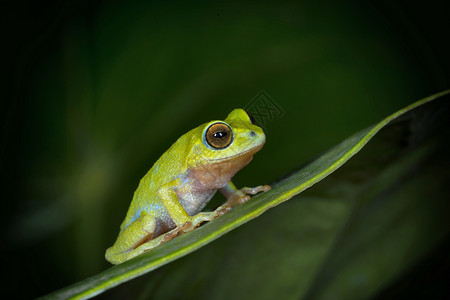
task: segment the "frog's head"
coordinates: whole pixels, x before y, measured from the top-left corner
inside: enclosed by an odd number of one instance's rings
[[[197,135],[196,141],[191,153],[192,162],[195,161],[195,165],[201,165],[228,162],[236,165],[235,167],[240,169],[249,163],[255,153],[261,149],[265,142],[265,135],[263,131],[259,126],[255,125],[253,117],[243,109],[234,109],[227,117],[224,121],[212,121],[204,124],[198,127]],[[201,137],[197,136],[201,131]]]

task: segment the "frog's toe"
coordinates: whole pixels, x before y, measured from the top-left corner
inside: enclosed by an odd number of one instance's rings
[[[246,202],[251,199],[251,197],[247,195],[246,195],[239,197],[237,200],[238,203],[241,204],[242,204]]]
[[[260,192],[266,192],[270,190],[271,188],[271,186],[267,185],[260,185],[262,186],[252,187],[245,187],[241,189],[241,192],[245,194],[249,194],[254,195]]]
[[[226,213],[232,209],[232,206],[225,204],[219,207],[215,210],[216,214],[217,217],[222,215]]]

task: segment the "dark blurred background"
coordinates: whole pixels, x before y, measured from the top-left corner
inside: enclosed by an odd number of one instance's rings
[[[266,121],[265,128],[267,143],[251,164],[236,176],[235,182],[239,187],[271,183],[357,131],[379,121],[384,117],[413,102],[450,87],[449,11],[445,1],[416,2],[402,1],[322,1],[196,2],[168,1],[163,4],[149,1],[68,1],[19,1],[2,8],[2,54],[0,58],[3,77],[1,154],[2,236],[0,244],[7,279],[2,281],[3,291],[19,293],[20,298],[36,297],[101,271],[110,265],[104,260],[104,252],[114,241],[138,182],[155,161],[180,135],[206,121],[224,118],[234,108],[247,107],[262,89],[284,113]]]

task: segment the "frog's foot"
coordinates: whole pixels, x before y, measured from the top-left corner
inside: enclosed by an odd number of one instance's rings
[[[215,210],[217,217],[222,215],[226,213],[232,209],[232,206],[225,203],[225,204],[222,205]]]
[[[248,194],[254,195],[260,192],[265,192],[270,190],[272,188],[268,185],[261,185],[263,186],[251,187],[245,187],[239,190],[235,190],[235,191],[228,195],[227,201],[222,205],[216,209],[216,215],[219,216],[224,214],[229,211],[234,207],[244,203],[250,200],[252,198]]]
[[[163,242],[166,242],[170,240],[179,235],[180,235],[192,225],[189,221],[184,224],[184,225],[180,227],[176,227],[176,228],[164,234],[163,235]]]
[[[245,194],[239,190],[238,190],[232,194],[223,205],[222,205],[215,210],[216,216],[217,217],[222,215],[226,213],[232,209],[234,207],[244,203],[251,199],[251,197]]]
[[[177,236],[182,234],[193,230],[197,227],[202,223],[208,221],[210,221],[217,217],[215,212],[201,212],[191,217],[191,220],[187,222],[182,226],[176,228],[170,231],[165,234],[164,235],[163,241],[165,242],[170,240]]]
[[[201,223],[213,220],[215,217],[216,219],[216,215],[215,211],[211,212],[201,212],[193,216],[192,216],[191,220],[192,224],[192,228],[191,230],[199,226]]]

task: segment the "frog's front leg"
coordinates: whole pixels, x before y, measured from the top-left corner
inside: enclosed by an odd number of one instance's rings
[[[237,189],[235,185],[231,181],[224,187],[218,190],[227,198],[226,202],[218,208],[216,210],[217,214],[220,215],[228,211],[232,208],[243,203],[247,202],[251,198],[248,194],[254,195],[260,192],[265,192],[270,190],[272,188],[268,185],[263,185],[251,188],[249,187],[245,187],[241,189]]]
[[[146,214],[141,216],[120,232],[118,237],[113,246],[107,249],[105,256],[107,260],[114,264],[121,263],[146,251],[140,246],[151,241],[155,248],[159,243],[152,239],[156,224],[155,218],[150,215]]]

